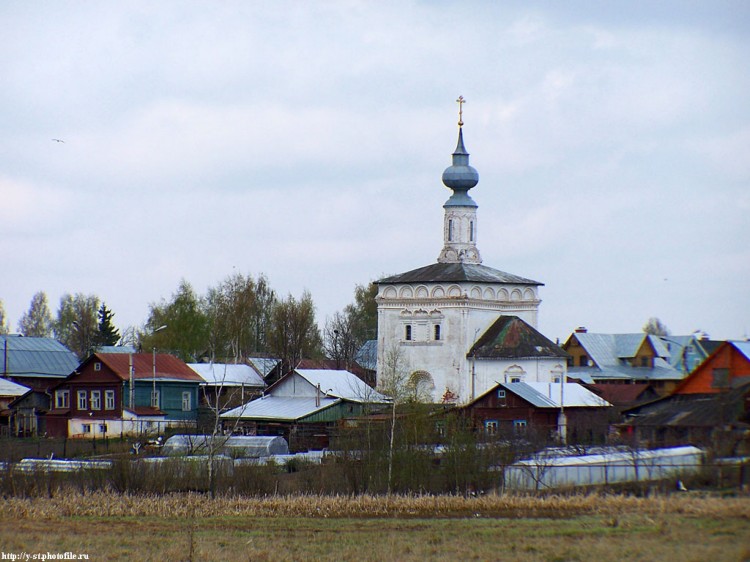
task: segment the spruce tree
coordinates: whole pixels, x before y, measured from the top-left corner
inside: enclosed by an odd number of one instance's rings
[[[99,325],[98,323],[97,346],[115,346],[120,339],[119,331],[112,323],[112,319],[114,314],[111,310],[107,308],[105,303],[102,304],[98,311]]]

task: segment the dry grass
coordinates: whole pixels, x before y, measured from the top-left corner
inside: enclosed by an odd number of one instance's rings
[[[718,497],[688,494],[675,494],[653,497],[586,494],[567,496],[488,495],[474,498],[447,495],[433,496],[332,496],[318,495],[272,496],[259,498],[237,497],[220,497],[210,501],[205,494],[134,495],[100,492],[84,493],[67,491],[50,498],[6,498],[0,504],[0,519],[80,517],[212,517],[234,515],[251,517],[374,518],[472,517],[553,518],[588,515],[615,516],[633,513],[644,515],[661,516],[673,514],[698,517],[750,519],[750,497]]]

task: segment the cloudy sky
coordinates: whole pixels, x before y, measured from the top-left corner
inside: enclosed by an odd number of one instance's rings
[[[597,332],[638,332],[649,317],[658,316],[675,334],[704,330],[717,339],[750,336],[750,3],[741,1],[520,2],[399,2],[1,2],[0,15],[0,295],[13,331],[35,292],[46,291],[54,314],[63,293],[98,294],[114,312],[117,326],[142,325],[151,304],[170,297],[184,278],[201,294],[235,271],[255,276],[264,273],[281,296],[311,291],[320,322],[352,301],[354,285],[434,263],[442,246],[443,204],[451,193],[439,181],[456,143],[457,95],[464,95],[465,142],[481,181],[471,193],[478,206],[478,243],[485,265],[543,282],[539,329],[550,338],[564,338],[578,325]]]

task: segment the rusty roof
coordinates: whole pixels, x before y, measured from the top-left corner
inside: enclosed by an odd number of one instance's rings
[[[137,353],[133,354],[117,353],[97,353],[88,358],[87,363],[98,359],[113,371],[122,380],[129,380],[129,368],[131,359],[134,370],[134,378],[137,380],[154,378],[154,355],[149,353]],[[182,360],[170,354],[156,354],[156,379],[168,379],[186,381],[203,382],[202,378]]]
[[[551,357],[562,358],[567,358],[568,354],[534,328],[516,316],[500,316],[484,333],[472,347],[467,355],[468,357],[485,358],[547,358]]]

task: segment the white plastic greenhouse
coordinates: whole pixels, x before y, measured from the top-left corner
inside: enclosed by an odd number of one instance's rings
[[[171,436],[164,444],[162,450],[165,455],[199,455],[208,453],[212,442],[216,444],[216,449],[213,453],[221,453],[236,458],[254,458],[267,457],[273,455],[285,455],[289,453],[288,444],[284,438],[279,436],[221,436],[180,434]]]
[[[657,480],[681,474],[697,472],[703,464],[704,454],[701,449],[689,446],[663,449],[625,451],[617,449],[601,454],[577,456],[539,456],[509,465],[504,472],[506,489],[527,490],[540,490],[615,483]]]

